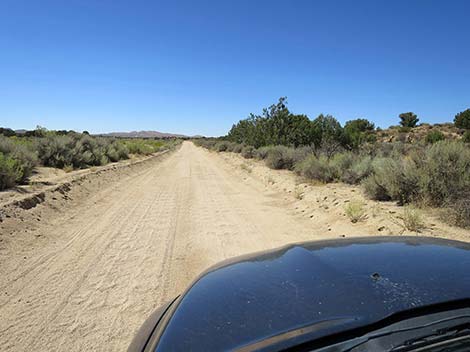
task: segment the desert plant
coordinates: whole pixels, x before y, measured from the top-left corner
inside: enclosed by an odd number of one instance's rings
[[[400,125],[404,127],[407,127],[412,128],[416,126],[419,120],[417,116],[417,115],[412,112],[407,112],[399,115],[400,121]]]
[[[302,161],[296,164],[295,171],[299,174],[307,178],[312,179],[318,180],[324,182],[331,182],[335,180],[335,170],[330,164],[327,158],[323,156],[318,157],[318,158],[314,155],[309,155]]]
[[[470,193],[468,192],[462,194],[458,199],[454,199],[448,203],[446,211],[444,211],[445,216],[444,220],[445,220],[455,225],[466,228],[470,228]]]
[[[344,170],[341,176],[341,181],[350,184],[357,184],[361,182],[365,178],[369,176],[372,172],[372,158],[366,155],[362,157],[358,157],[348,169]]]
[[[251,146],[244,146],[242,149],[241,154],[244,158],[249,159],[253,158],[255,154],[255,148]]]
[[[466,109],[466,110],[457,114],[454,119],[454,123],[456,127],[464,129],[470,129],[470,109]]]
[[[402,220],[402,227],[409,231],[417,232],[421,232],[425,228],[425,224],[421,213],[418,209],[412,206],[405,206],[403,210],[403,214],[398,218]]]
[[[261,147],[255,150],[255,154],[254,154],[257,159],[262,160],[266,159],[268,155],[268,153],[271,148],[272,147],[265,146],[263,147]]]
[[[304,198],[304,194],[303,190],[299,187],[295,187],[294,192],[294,197],[299,200],[302,200]]]
[[[428,132],[425,139],[426,143],[431,144],[433,144],[437,142],[445,139],[445,137],[443,133],[437,130],[433,130],[433,131]]]
[[[431,205],[436,206],[441,206],[454,199],[458,199],[461,194],[463,194],[470,189],[470,149],[463,143],[456,141],[441,141],[431,146],[426,152],[426,159],[422,167],[420,181],[424,196]]]
[[[272,147],[268,150],[267,156],[265,160],[266,164],[269,168],[276,169],[293,169],[294,165],[298,160],[300,156],[299,150],[279,145]]]
[[[462,137],[462,140],[463,142],[468,144],[469,142],[470,144],[470,129],[469,131],[465,131],[465,132]]]
[[[253,172],[252,171],[252,168],[247,164],[246,163],[242,163],[240,166],[241,169],[249,173]]]
[[[232,152],[237,153],[241,153],[243,149],[244,146],[242,144],[234,143],[231,149]]]
[[[349,202],[348,202],[345,207],[345,212],[348,217],[352,223],[357,223],[357,222],[365,220],[366,216],[366,213],[365,206],[364,202],[357,200],[353,200]]]
[[[20,162],[12,157],[4,154],[0,151],[0,191],[14,186],[21,181],[23,175]]]

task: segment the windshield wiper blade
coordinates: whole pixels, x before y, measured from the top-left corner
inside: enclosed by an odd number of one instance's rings
[[[396,352],[409,350],[410,348],[414,349],[431,344],[435,344],[441,341],[447,341],[462,337],[470,338],[470,323],[465,323],[456,326],[452,326],[445,328],[439,329],[432,333],[427,334],[422,336],[405,341],[402,345],[392,348],[389,352]]]

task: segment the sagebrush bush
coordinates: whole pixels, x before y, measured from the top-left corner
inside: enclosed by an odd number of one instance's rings
[[[22,177],[22,174],[20,162],[12,157],[13,156],[6,155],[0,152],[0,191],[14,186],[19,183]]]
[[[437,142],[445,139],[445,137],[443,133],[437,130],[433,130],[435,131],[431,131],[427,134],[425,139],[426,143],[431,144],[433,144]]]
[[[468,131],[467,131],[463,134],[462,139],[463,142],[466,143],[470,143],[470,130]]]
[[[420,182],[425,199],[433,206],[441,206],[455,199],[460,199],[462,194],[466,194],[470,187],[470,150],[465,144],[455,141],[441,141],[431,146],[426,152],[426,159],[423,165]]]
[[[445,216],[444,220],[446,220],[451,223],[458,226],[466,228],[470,228],[470,191],[469,191],[461,195],[458,199],[455,199],[447,205],[447,211],[444,212]]]
[[[269,148],[265,162],[268,167],[274,169],[287,169],[292,170],[295,164],[301,160],[304,156],[304,152],[303,150],[279,145]]]
[[[255,152],[256,152],[255,148],[251,146],[244,146],[242,149],[241,154],[244,158],[249,159],[253,158],[255,156]]]
[[[372,158],[369,156],[360,156],[355,159],[350,167],[343,172],[340,178],[341,181],[350,184],[357,184],[367,177],[372,173]]]
[[[215,150],[219,152],[222,152],[227,151],[230,145],[230,142],[225,141],[221,141],[217,143],[216,143],[214,147]]]
[[[231,151],[235,153],[241,153],[244,147],[242,144],[234,143]]]
[[[21,141],[16,139],[0,136],[0,153],[2,153],[4,158],[4,162],[11,159],[15,161],[16,169],[18,173],[16,179],[15,183],[24,183],[32,173],[34,168],[37,164],[37,156],[30,144]],[[7,173],[11,174],[11,170]],[[12,162],[9,162],[10,167]]]
[[[336,172],[335,168],[330,165],[329,160],[325,156],[321,156],[317,158],[315,155],[311,154],[302,161],[296,164],[295,171],[299,174],[307,178],[312,179],[318,180],[324,182],[331,182],[335,180]]]
[[[255,153],[255,157],[260,160],[263,160],[267,158],[268,154],[269,151],[271,147],[264,146],[266,147],[261,147],[257,149],[256,149]]]

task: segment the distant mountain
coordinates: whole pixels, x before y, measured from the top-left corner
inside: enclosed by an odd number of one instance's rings
[[[97,135],[102,136],[115,137],[130,138],[191,138],[188,136],[180,134],[166,133],[155,131],[133,131],[131,132],[115,132],[100,134]]]

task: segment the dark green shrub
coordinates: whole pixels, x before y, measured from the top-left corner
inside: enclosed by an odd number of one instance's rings
[[[417,115],[412,112],[407,112],[399,115],[400,121],[400,125],[404,127],[412,128],[416,126],[419,120],[417,116]]]
[[[470,109],[468,109],[464,111],[457,114],[454,119],[454,123],[456,127],[464,129],[470,129]]]
[[[437,130],[435,130],[428,132],[428,134],[426,136],[426,140],[425,138],[426,143],[431,144],[433,144],[437,142],[445,139],[445,137],[443,133]]]

